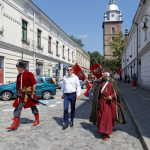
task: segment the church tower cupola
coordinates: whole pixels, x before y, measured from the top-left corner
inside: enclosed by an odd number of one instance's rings
[[[120,11],[118,6],[116,5],[115,0],[109,0],[109,3],[105,11],[104,15],[104,19],[102,27],[103,29],[103,44],[104,48],[103,46],[104,59],[111,59],[113,55],[112,51],[109,44],[110,44],[111,41],[113,41],[115,36],[119,35],[119,32],[122,31],[122,23],[123,23],[121,11]]]

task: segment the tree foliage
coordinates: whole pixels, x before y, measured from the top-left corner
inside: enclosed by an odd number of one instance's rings
[[[109,43],[111,51],[112,51],[113,55],[114,56],[110,59],[106,59],[104,60],[104,64],[110,68],[113,72],[116,72],[119,67],[120,65],[121,67],[121,55],[125,46],[126,42],[125,37],[124,39],[124,35],[122,31],[120,31],[118,36],[115,36],[113,41],[112,41]]]
[[[92,66],[96,63],[95,60],[96,58],[97,63],[100,64],[103,62],[103,56],[97,51],[92,52],[92,53],[88,51],[88,53],[90,56],[90,66]],[[95,58],[95,59],[94,60],[94,58]]]
[[[84,47],[85,46],[82,41],[82,40],[77,38],[72,35],[68,36],[81,47]]]

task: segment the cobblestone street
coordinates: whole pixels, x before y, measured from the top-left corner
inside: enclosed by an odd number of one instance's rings
[[[60,98],[60,90],[57,90],[57,94],[53,99],[46,102],[48,106],[46,107],[42,105],[38,106],[40,114],[40,124],[35,127],[31,125],[34,123],[34,116],[30,109],[23,110],[22,112],[18,130],[14,131],[10,131],[5,128],[11,125],[13,121],[13,109],[10,104],[6,106],[1,106],[0,109],[0,150],[72,150],[76,149],[85,150],[141,150],[143,149],[130,117],[127,110],[125,113],[127,121],[126,125],[117,125],[115,126],[113,135],[110,135],[109,141],[105,142],[102,138],[103,135],[97,132],[97,126],[92,125],[89,121],[89,117],[91,112],[92,102],[88,102],[88,99],[83,96],[84,90],[82,90],[81,98],[76,103],[76,115],[73,128],[70,127],[63,131],[62,129],[63,117],[63,102]]]

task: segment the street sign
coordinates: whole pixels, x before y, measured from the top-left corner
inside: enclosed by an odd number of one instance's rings
[[[62,66],[64,67],[62,68],[67,69],[67,66],[65,65]]]
[[[59,64],[55,64],[55,67],[59,67]]]

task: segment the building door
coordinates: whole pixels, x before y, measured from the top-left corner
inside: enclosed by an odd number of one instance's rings
[[[3,84],[3,78],[4,68],[3,70],[4,64],[4,58],[0,56],[0,84]]]

